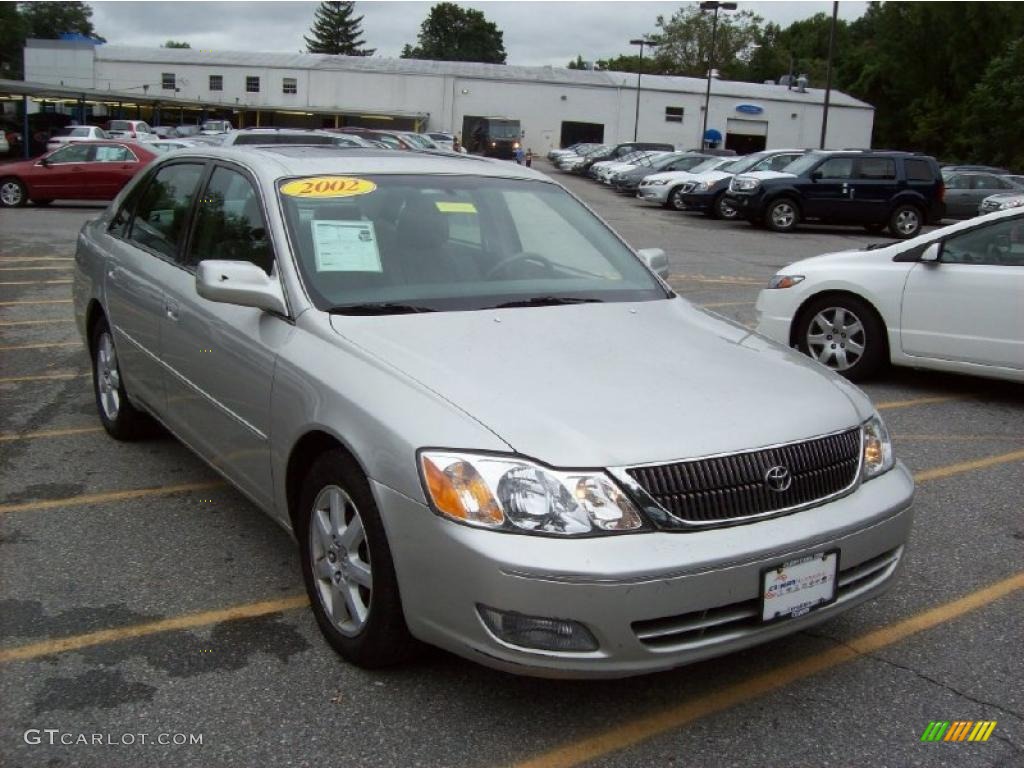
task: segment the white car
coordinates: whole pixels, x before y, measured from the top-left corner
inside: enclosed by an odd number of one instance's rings
[[[738,160],[733,155],[725,157],[712,157],[687,171],[676,171],[656,173],[644,178],[637,191],[637,197],[643,201],[657,203],[665,207],[676,207],[680,210],[686,208],[681,197],[683,183],[693,180],[695,176],[705,172],[724,168]]]
[[[595,163],[593,168],[597,169],[595,173],[597,180],[606,185],[610,185],[612,176],[616,173],[631,170],[639,165],[650,164],[653,160],[672,153],[664,151],[643,151],[619,160]]]
[[[184,149],[199,146],[205,146],[200,142],[187,139],[175,138],[173,139],[162,139],[148,143],[147,147],[161,154],[179,149]]]
[[[47,151],[52,151],[68,143],[73,143],[83,141],[104,140],[111,138],[103,129],[96,126],[68,126],[57,131],[47,142]]]
[[[863,380],[887,363],[1024,382],[1024,209],[1016,208],[971,219],[890,245],[823,255],[794,263],[777,273],[757,298],[758,332],[787,346],[795,347],[851,380]]]
[[[1014,208],[1024,207],[1024,191],[1016,192],[1002,192],[988,196],[980,204],[978,210],[978,215],[983,215],[996,211]]]
[[[424,134],[436,144],[438,148],[448,151],[454,151],[454,144],[455,138],[452,134],[441,132],[431,132],[426,134]]]
[[[107,133],[110,138],[130,139],[143,142],[155,141],[160,138],[146,122],[137,120],[110,120]]]

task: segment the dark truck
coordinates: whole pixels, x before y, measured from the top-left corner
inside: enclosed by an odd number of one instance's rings
[[[496,117],[479,118],[472,132],[472,144],[468,151],[490,157],[511,159],[519,148],[522,134],[519,120]]]

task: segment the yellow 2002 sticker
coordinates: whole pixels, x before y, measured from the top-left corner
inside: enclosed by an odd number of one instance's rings
[[[304,198],[330,198],[354,196],[367,194],[376,190],[377,186],[373,182],[363,179],[338,176],[324,176],[300,179],[286,183],[280,189],[281,193],[288,196]]]

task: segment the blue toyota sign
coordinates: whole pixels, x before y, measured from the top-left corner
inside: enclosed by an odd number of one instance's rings
[[[735,107],[736,111],[745,114],[756,115],[763,114],[764,108],[755,104],[743,104],[740,104]]]

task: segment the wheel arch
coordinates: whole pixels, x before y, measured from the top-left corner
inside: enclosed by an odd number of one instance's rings
[[[872,300],[862,294],[851,290],[841,289],[825,289],[810,295],[804,299],[793,316],[793,320],[790,325],[789,338],[789,344],[790,348],[796,348],[799,342],[797,334],[810,305],[821,298],[853,298],[866,304],[875,315],[883,330],[882,339],[885,346],[885,359],[891,359],[889,340],[889,329],[883,314]]]
[[[298,529],[297,522],[298,509],[302,488],[302,483],[311,465],[318,457],[331,450],[339,450],[356,465],[365,477],[370,478],[365,467],[352,450],[341,437],[323,428],[311,428],[296,440],[289,453],[285,471],[285,495],[288,517],[294,534]]]
[[[106,312],[98,299],[93,298],[89,302],[85,314],[85,333],[90,355],[94,355],[93,342],[94,331],[97,325],[100,320],[106,320]]]

